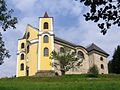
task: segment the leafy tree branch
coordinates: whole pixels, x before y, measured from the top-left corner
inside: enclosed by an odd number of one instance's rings
[[[112,25],[117,25],[119,28],[120,24],[120,0],[79,0],[80,2],[84,4],[86,6],[90,8],[90,12],[89,10],[86,14],[82,15],[84,16],[86,21],[92,21],[96,23],[97,23],[98,26],[101,30],[101,34],[102,32],[104,36],[105,35],[109,29],[110,29]],[[78,0],[75,0],[77,1],[78,1]]]

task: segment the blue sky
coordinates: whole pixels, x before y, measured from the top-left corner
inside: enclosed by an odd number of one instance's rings
[[[77,44],[81,45],[86,46],[92,43],[94,43],[103,49],[110,54],[109,60],[112,56],[115,48],[120,42],[119,36],[120,34],[119,28],[115,26],[111,28],[108,33],[104,36],[101,34],[99,29],[96,24],[91,22],[87,22],[84,20],[83,13],[84,13],[89,9],[87,8],[86,8],[81,4],[80,3],[75,1],[76,0],[9,0],[7,1],[9,9],[10,8],[13,8],[14,10],[14,16],[18,17],[18,24],[15,26],[17,27],[15,30],[11,29],[5,32],[1,32],[3,33],[3,35],[7,49],[9,49],[11,56],[12,54],[11,58],[7,59],[5,59],[5,63],[4,64],[0,66],[0,77],[11,76],[15,75],[16,69],[16,63],[17,59],[16,55],[17,51],[17,40],[22,37],[26,29],[27,24],[30,24],[35,27],[38,28],[38,25],[39,17],[43,16],[46,11],[48,12],[49,16],[54,17],[54,31],[55,35],[59,37],[74,43]]]

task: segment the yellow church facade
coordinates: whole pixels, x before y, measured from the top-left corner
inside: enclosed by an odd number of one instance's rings
[[[53,71],[57,72],[54,67],[53,68],[51,64],[55,61],[51,59],[50,60],[50,55],[53,50],[55,50],[59,52],[62,48],[62,47],[66,46],[70,48],[77,53],[80,53],[80,55],[83,55],[84,59],[80,68],[78,71],[69,71],[65,73],[68,74],[75,74],[88,73],[89,68],[94,64],[96,64],[97,65],[99,69],[99,73],[102,74],[107,74],[108,72],[107,60],[108,54],[103,50],[94,44],[92,44],[88,47],[84,47],[79,45],[76,45],[72,43],[65,40],[59,38],[54,36],[53,29],[53,17],[49,17],[47,13],[45,13],[44,16],[39,18],[39,28],[34,28],[33,26],[29,25],[28,24],[24,35],[21,39],[18,40],[18,45],[17,60],[16,75],[17,77],[26,76],[32,76],[36,75],[37,72],[42,71]]]

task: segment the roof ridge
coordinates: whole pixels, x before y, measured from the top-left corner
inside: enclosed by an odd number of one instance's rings
[[[29,26],[37,30],[39,30],[39,29],[29,24],[26,25]]]
[[[75,47],[79,47],[78,46],[82,47],[86,49],[86,48],[80,45],[75,44],[72,42],[62,39],[58,37],[53,38],[61,41],[62,41],[62,42],[70,44]]]
[[[87,47],[88,52],[90,52],[94,50],[105,54],[108,55],[110,54],[107,53],[102,49],[98,46],[96,44],[92,43],[89,47]]]

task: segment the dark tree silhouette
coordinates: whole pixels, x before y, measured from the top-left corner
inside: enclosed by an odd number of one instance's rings
[[[86,14],[82,15],[84,16],[86,21],[92,21],[98,24],[98,26],[101,30],[101,34],[102,32],[104,36],[108,30],[109,30],[112,25],[115,25],[120,26],[120,0],[75,0],[77,1],[81,1],[79,2],[84,3],[84,5],[90,8],[90,12],[89,10]]]
[[[12,13],[14,12],[13,9],[8,10],[7,5],[5,0],[0,0],[0,26],[2,30],[3,28],[3,31],[6,31],[7,29],[12,27],[13,29],[17,28],[15,26],[15,24],[18,22],[16,17],[12,17]],[[0,32],[0,65],[2,65],[4,61],[3,62],[4,58],[9,58],[10,57],[9,52],[5,47],[4,42],[2,39],[2,35]]]
[[[113,56],[113,59],[111,61],[110,60],[108,65],[109,67],[109,72],[112,73],[120,74],[120,46],[117,46],[117,50],[116,48]]]
[[[13,9],[9,10],[8,11],[7,5],[5,0],[0,0],[0,25],[5,32],[8,28],[13,27],[11,28],[15,29],[15,25],[17,22],[17,18],[16,17],[12,17],[12,13],[14,12]]]
[[[0,32],[0,64],[1,66],[4,62],[4,60],[3,62],[4,58],[9,58],[10,57],[9,52],[5,47],[5,45],[2,39],[2,34]]]

